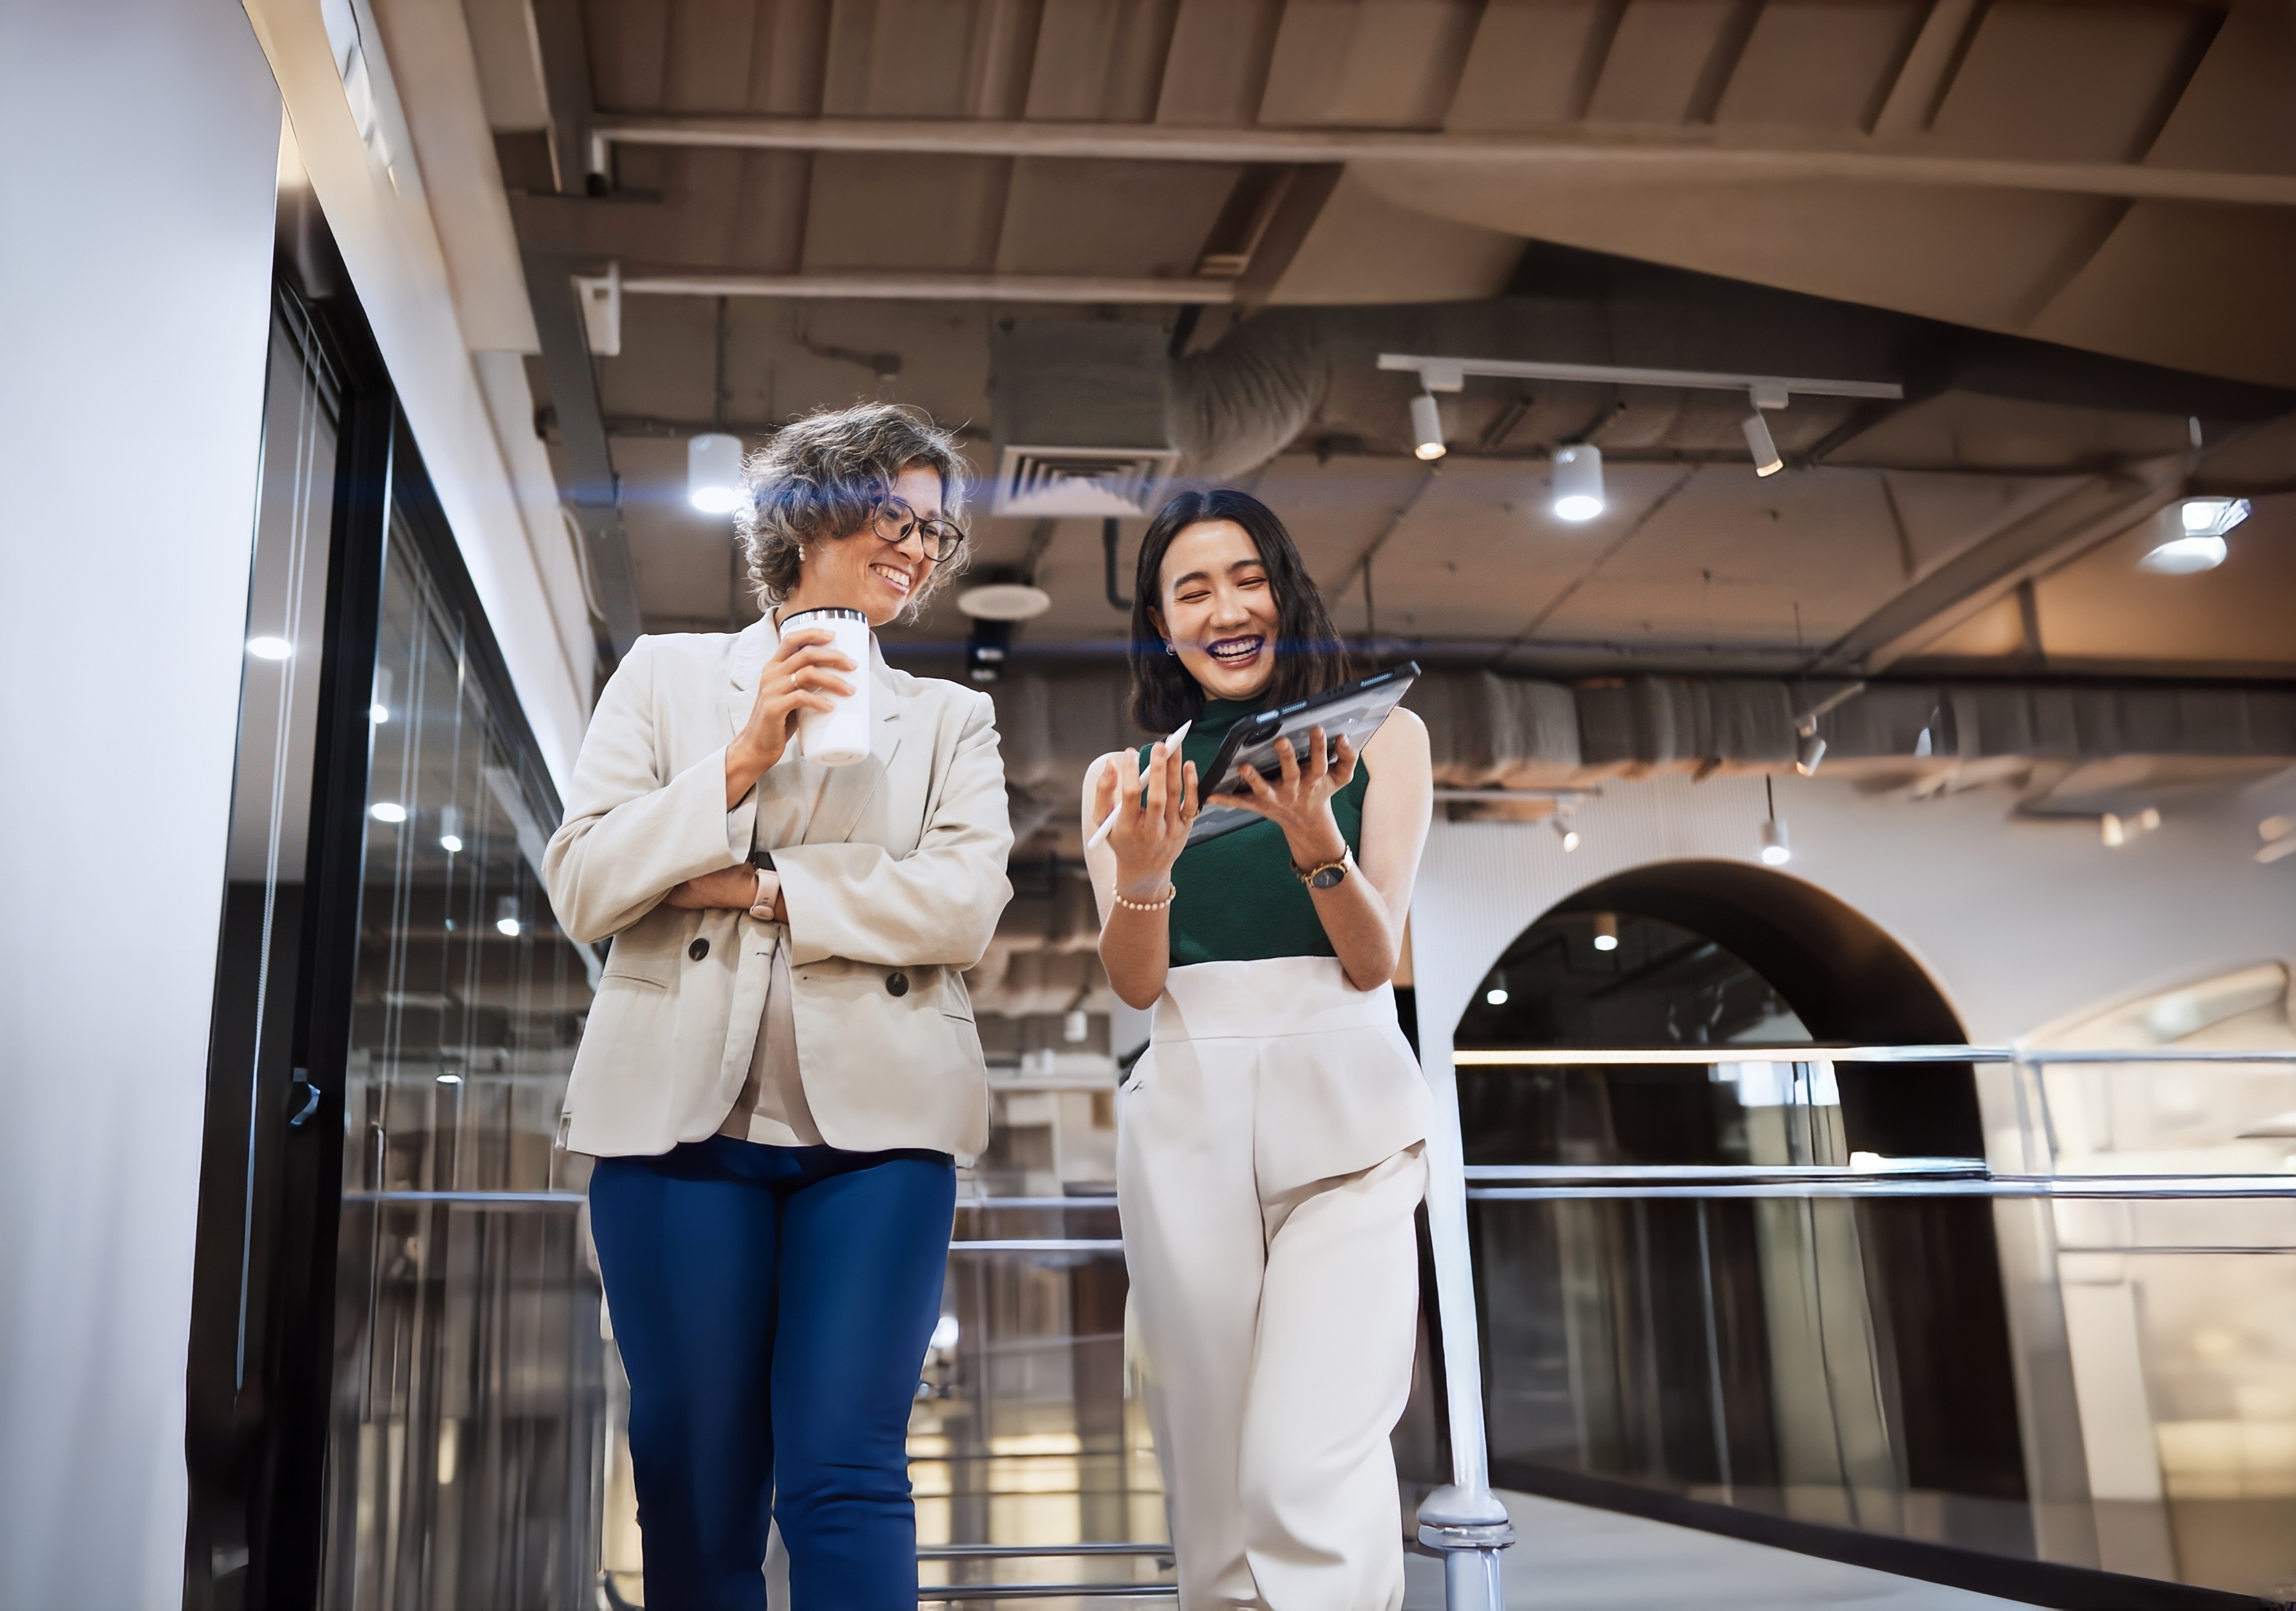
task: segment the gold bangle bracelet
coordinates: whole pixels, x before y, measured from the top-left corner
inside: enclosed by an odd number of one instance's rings
[[[1177,896],[1177,885],[1168,885],[1162,899],[1151,902],[1134,901],[1119,893],[1112,893],[1111,897],[1116,905],[1126,909],[1141,912],[1153,912],[1165,910],[1171,906]]]

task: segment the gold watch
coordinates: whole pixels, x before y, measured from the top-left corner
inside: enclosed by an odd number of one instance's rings
[[[1292,869],[1302,885],[1311,890],[1325,890],[1335,887],[1347,876],[1352,866],[1352,851],[1343,851],[1341,858],[1304,870],[1295,864]]]

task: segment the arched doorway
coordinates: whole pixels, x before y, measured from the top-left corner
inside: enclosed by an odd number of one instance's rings
[[[1827,892],[1766,868],[1698,860],[1640,867],[1577,892],[1523,929],[1474,991],[1452,1038],[1458,1049],[1714,1048],[1717,1063],[1461,1068],[1459,1098],[1466,1161],[1614,1180],[1597,1194],[1476,1197],[1472,1216],[1488,1358],[1490,1443],[1500,1481],[1583,1500],[1617,1483],[1779,1516],[2019,1554],[2031,1549],[2013,1358],[1989,1206],[1978,1199],[1710,1196],[1747,1171],[1850,1166],[1855,1156],[1980,1159],[1984,1142],[1969,1067],[1861,1065],[1825,1060],[1824,1044],[1958,1044],[1964,1034],[1949,1006],[1917,963],[1881,928]]]

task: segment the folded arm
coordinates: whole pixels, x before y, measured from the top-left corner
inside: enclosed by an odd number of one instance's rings
[[[611,677],[589,725],[576,766],[565,820],[546,848],[543,870],[561,926],[571,939],[586,943],[619,933],[652,909],[672,889],[688,880],[746,861],[756,806],[754,792],[728,811],[726,803],[726,760],[721,748],[671,777],[662,777],[653,720],[652,645],[642,638]]]

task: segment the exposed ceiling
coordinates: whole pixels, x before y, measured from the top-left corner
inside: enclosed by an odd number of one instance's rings
[[[1158,326],[1180,368],[1279,341],[1307,355],[1312,405],[1281,453],[1237,476],[1287,516],[1346,629],[1423,658],[1558,676],[1620,667],[1769,673],[1934,669],[2288,677],[2296,661],[2296,7],[1955,0],[462,0],[494,150],[535,306],[540,420],[608,594],[635,586],[633,619],[651,629],[718,629],[754,617],[735,583],[726,526],[684,504],[685,437],[716,423],[755,438],[802,409],[873,396],[914,402],[964,430],[978,468],[992,470],[991,322],[1115,319]],[[1743,394],[1478,381],[1443,400],[1453,452],[1431,468],[1410,456],[1411,377],[1374,367],[1382,350],[1898,380],[1901,405],[1802,399],[1771,417],[1788,469],[1757,480],[1738,432]],[[1119,647],[1125,620],[1106,600],[1098,522],[1004,520],[976,521],[979,563],[1028,571],[1055,601],[1016,645],[1050,664]],[[2220,570],[2181,578],[2136,572],[2154,511],[2189,490],[2243,491],[2256,506]],[[1552,448],[1582,438],[1604,448],[1611,507],[1579,528],[1545,512]],[[625,284],[613,355],[586,354],[570,275],[615,271]],[[947,604],[906,637],[912,654],[964,636]],[[436,0],[375,0],[395,36]]]

